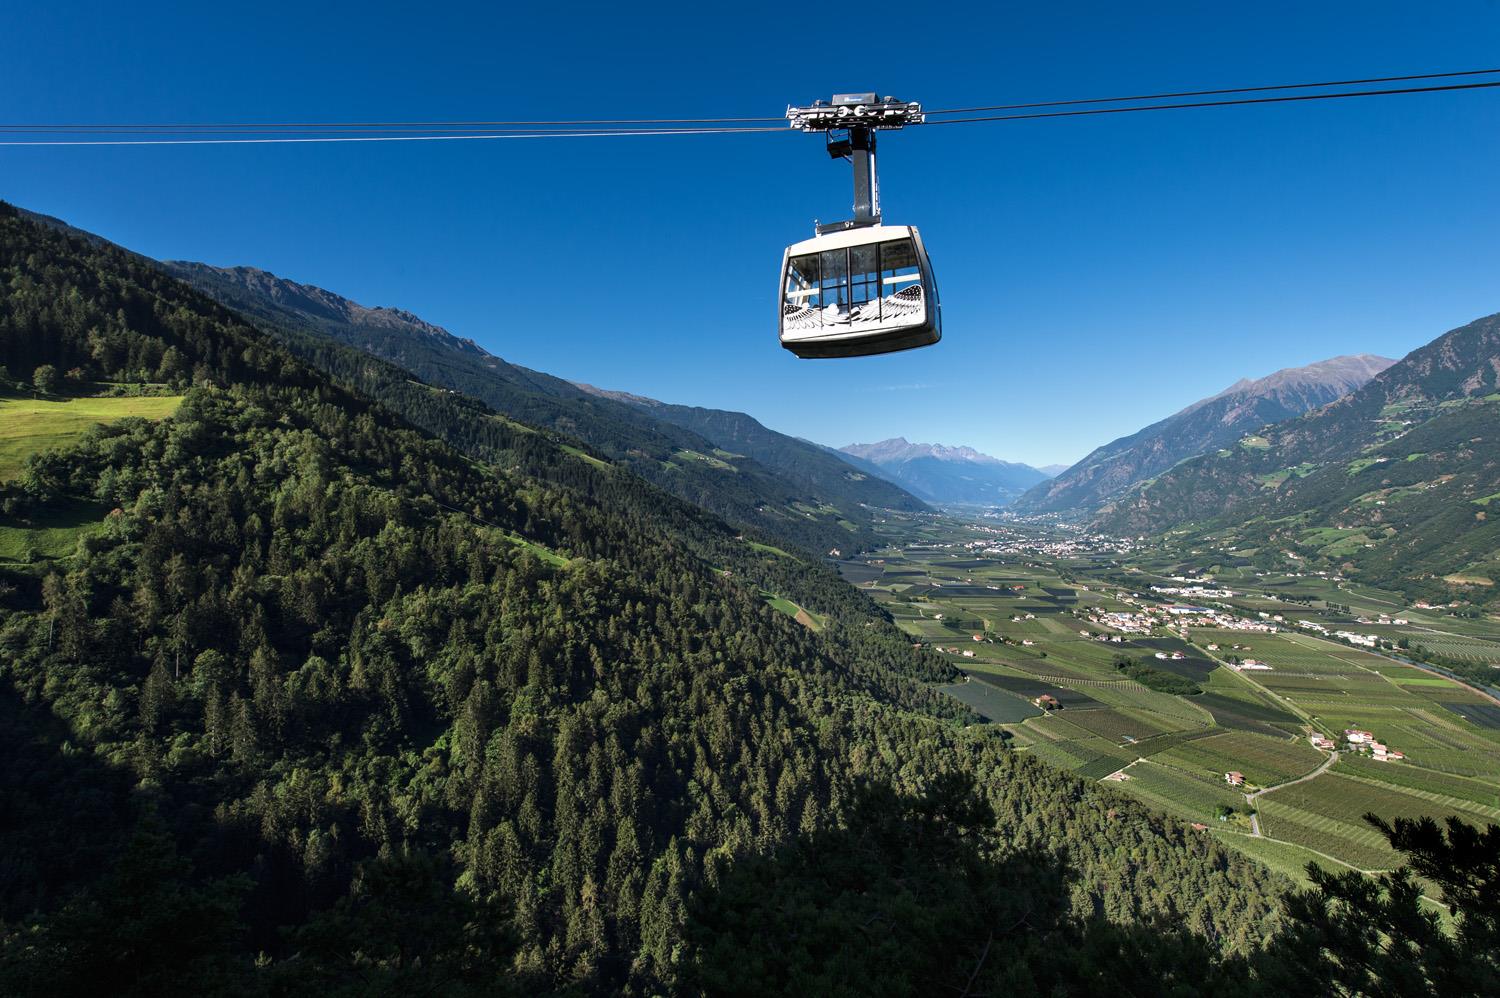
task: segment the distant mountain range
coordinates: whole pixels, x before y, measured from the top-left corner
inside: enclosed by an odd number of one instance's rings
[[[1012,508],[1019,513],[1037,513],[1094,509],[1119,496],[1138,483],[1163,472],[1182,461],[1230,444],[1251,430],[1287,419],[1327,404],[1360,387],[1396,361],[1372,355],[1340,356],[1302,367],[1284,369],[1257,380],[1242,379],[1216,395],[1196,402],[1174,415],[1100,447],[1057,476],[1034,487],[1016,501]]]
[[[979,452],[970,447],[908,442],[903,436],[870,444],[851,444],[840,449],[840,453],[860,467],[882,476],[929,502],[960,505],[1005,506],[1025,491],[1048,477],[1046,472],[1022,463],[1007,462]]]
[[[1333,403],[1239,438],[1228,446],[1180,464],[1124,494],[1103,509],[1096,523],[1110,532],[1159,534],[1169,530],[1188,546],[1206,541],[1258,563],[1318,566],[1410,594],[1445,598],[1459,593],[1477,603],[1493,602],[1500,575],[1500,521],[1489,510],[1500,494],[1500,315],[1492,315],[1451,331],[1415,351]]]
[[[405,310],[367,307],[319,287],[304,285],[252,267],[221,268],[194,262],[168,261],[160,266],[228,306],[268,322],[352,346],[403,367],[428,384],[461,392],[520,422],[554,430],[577,439],[649,481],[736,524],[758,527],[814,551],[859,547],[870,542],[871,508],[923,509],[923,503],[891,481],[864,472],[814,444],[771,431],[746,414],[671,405],[624,393],[602,391],[509,363]]]

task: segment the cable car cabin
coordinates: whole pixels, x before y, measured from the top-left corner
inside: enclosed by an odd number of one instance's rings
[[[931,266],[917,229],[911,226],[873,225],[833,232],[797,243],[786,249],[782,270],[782,298],[779,310],[780,344],[802,358],[830,358],[872,355],[932,345],[941,339],[940,306]]]

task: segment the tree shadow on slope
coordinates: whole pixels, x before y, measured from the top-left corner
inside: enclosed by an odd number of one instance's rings
[[[931,995],[1200,994],[1243,980],[1244,963],[1220,956],[1209,942],[1170,925],[1140,923],[1126,926],[1071,917],[1067,857],[1036,851],[999,852],[989,833],[995,817],[967,777],[953,773],[931,781],[922,796],[902,797],[884,786],[863,789],[844,828],[804,837],[768,856],[746,858],[722,875],[716,888],[699,896],[689,914],[686,984],[707,994]]]
[[[73,745],[67,726],[48,712],[27,705],[10,681],[0,681],[0,858],[0,922],[51,909],[72,890],[100,874],[117,855],[121,842],[120,826],[128,820],[133,781],[128,773],[101,765],[90,751]]]

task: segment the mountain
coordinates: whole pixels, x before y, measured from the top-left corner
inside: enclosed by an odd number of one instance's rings
[[[162,266],[227,305],[276,326],[329,338],[399,365],[426,382],[472,396],[508,417],[578,438],[601,455],[666,490],[741,525],[758,528],[808,550],[855,549],[872,543],[870,508],[922,509],[919,499],[885,481],[859,473],[804,442],[770,431],[743,414],[670,406],[622,393],[607,393],[509,363],[405,310],[367,307],[333,293],[249,267],[224,268],[174,260]]]
[[[1156,965],[1208,988],[1274,931],[1280,878],[1173,819],[1021,754],[930,685],[957,676],[950,662],[913,646],[866,598],[820,564],[786,556],[547,428],[526,425],[329,338],[290,332],[228,308],[138,257],[29,222],[0,205],[0,405],[39,369],[65,372],[62,395],[26,392],[32,423],[7,427],[7,456],[34,451],[0,483],[0,780],[9,820],[0,823],[0,992],[11,994],[666,994],[791,992],[910,993],[1019,986],[1029,993],[1084,993],[1106,975],[1146,994]],[[86,397],[94,405],[155,400],[154,414],[93,426],[72,411]],[[766,599],[771,592],[802,605],[796,620]],[[1077,960],[1036,959],[1064,948]]]
[[[1283,369],[1258,380],[1242,379],[1216,395],[1201,400],[1176,413],[1133,434],[1105,444],[1056,477],[1034,487],[1014,503],[1013,510],[1023,513],[1042,513],[1095,508],[1143,481],[1186,459],[1220,448],[1255,429],[1316,409],[1358,388],[1396,361],[1372,355],[1340,356],[1303,367]]]
[[[963,505],[1004,506],[1029,488],[1046,479],[1046,474],[1025,464],[1006,462],[964,446],[952,447],[936,444],[912,443],[903,438],[894,438],[871,444],[850,444],[839,452],[862,463],[858,465],[882,475],[929,502]]]
[[[1049,464],[1037,468],[1037,470],[1049,477],[1055,477],[1068,469],[1072,465],[1062,464]]]
[[[1227,447],[1176,466],[1119,498],[1098,517],[1101,529],[1132,533],[1186,530],[1182,538],[1212,539],[1260,562],[1316,565],[1418,596],[1492,603],[1500,570],[1500,524],[1491,519],[1488,506],[1500,490],[1500,314],[1452,330],[1382,371],[1359,389],[1326,406],[1242,437]]]

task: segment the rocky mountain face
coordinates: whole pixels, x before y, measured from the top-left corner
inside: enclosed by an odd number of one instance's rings
[[[1098,508],[1138,483],[1159,474],[1185,460],[1222,447],[1263,426],[1288,419],[1328,404],[1365,384],[1396,361],[1364,354],[1338,357],[1301,367],[1284,369],[1257,380],[1242,379],[1220,393],[1197,402],[1167,418],[1100,447],[1066,471],[1032,488],[1013,505],[1018,512],[1039,513]]]
[[[243,266],[223,268],[187,261],[167,261],[165,265],[189,283],[235,285],[277,307],[317,320],[360,328],[389,330],[404,335],[424,338],[449,349],[473,356],[486,356],[486,352],[470,339],[460,338],[406,310],[386,307],[368,307],[316,286],[299,283],[257,268]]]
[[[969,447],[911,442],[899,437],[870,444],[850,444],[839,451],[863,467],[872,469],[929,502],[965,505],[1003,506],[1047,477],[1045,473],[1026,464],[1007,462],[979,452]]]

